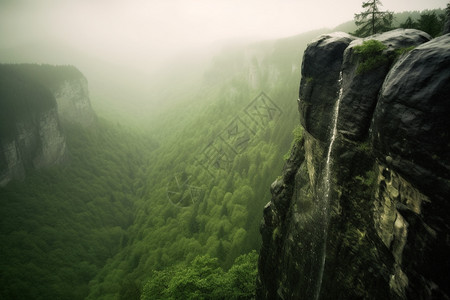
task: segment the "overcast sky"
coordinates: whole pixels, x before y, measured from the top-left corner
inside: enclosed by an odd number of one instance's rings
[[[145,57],[165,56],[188,49],[204,46],[215,41],[245,37],[270,38],[289,36],[310,30],[326,27],[332,28],[346,21],[353,19],[354,14],[361,11],[361,0],[211,0],[0,0],[0,47],[10,46],[37,40],[59,40],[76,48],[85,49],[108,60],[119,60],[132,62]],[[383,0],[383,9],[399,12],[409,10],[420,10],[446,7],[447,0]]]

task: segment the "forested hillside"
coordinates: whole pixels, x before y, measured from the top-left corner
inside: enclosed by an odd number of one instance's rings
[[[0,189],[1,211],[0,209],[1,224],[0,267],[2,271],[0,279],[0,295],[2,299],[82,299],[88,294],[88,282],[102,267],[108,259],[114,256],[125,242],[127,229],[133,222],[134,217],[133,206],[138,199],[135,185],[139,174],[147,170],[149,153],[156,148],[156,144],[142,134],[123,129],[105,121],[100,124],[98,128],[92,129],[65,126],[68,147],[70,151],[70,162],[66,165],[33,172],[22,182],[12,182],[6,187]]]
[[[135,204],[136,213],[135,222],[128,232],[128,243],[104,268],[90,284],[91,288],[90,298],[95,299],[117,295],[130,299],[138,296],[147,280],[151,279],[150,286],[161,276],[153,271],[163,271],[177,264],[188,264],[199,255],[206,255],[217,259],[216,264],[225,271],[232,266],[236,257],[260,249],[259,225],[262,209],[269,197],[269,187],[283,163],[283,155],[288,152],[292,138],[292,132],[297,123],[296,104],[300,63],[298,50],[305,46],[304,36],[274,42],[270,41],[237,49],[226,50],[216,57],[204,77],[204,83],[192,97],[180,103],[163,116],[156,137],[160,146],[152,154],[152,163],[146,174],[147,180],[138,184],[139,200]],[[160,289],[160,294],[168,296],[187,282],[173,282],[168,279]],[[256,272],[256,260],[252,265]]]
[[[183,289],[183,276],[175,270],[190,270],[195,273],[201,265],[219,271],[211,282],[221,282],[225,295],[247,297],[253,296],[257,253],[260,244],[259,227],[263,205],[269,200],[269,187],[283,164],[282,156],[288,152],[297,121],[296,106],[301,52],[315,32],[287,39],[225,48],[214,57],[198,84],[183,92],[176,88],[162,89],[170,104],[156,117],[142,121],[138,130],[135,122],[101,120],[98,126],[83,129],[76,125],[64,124],[70,161],[64,166],[34,172],[23,182],[13,182],[0,190],[2,227],[1,263],[1,295],[5,298],[61,299],[104,298],[138,299],[147,283],[146,292],[155,292],[155,282],[170,275],[173,281],[157,288],[163,298]],[[163,82],[168,88],[175,83]]]

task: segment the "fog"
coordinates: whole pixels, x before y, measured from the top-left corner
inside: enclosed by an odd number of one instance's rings
[[[0,48],[24,47],[31,44],[42,43],[57,43],[91,55],[102,60],[141,69],[152,68],[183,52],[198,51],[213,44],[229,40],[280,38],[319,28],[333,28],[339,24],[353,19],[354,13],[361,11],[362,0],[347,0],[343,1],[327,0],[306,1],[302,0],[170,0],[164,1],[146,0],[0,0]],[[444,8],[448,0],[382,0],[384,9],[396,12],[440,8]],[[48,59],[51,64],[55,58],[50,55]]]
[[[149,115],[161,114],[176,101],[183,97],[202,82],[205,72],[224,46],[237,45],[247,45],[254,41],[271,40],[294,36],[312,30],[328,31],[345,22],[352,21],[355,13],[362,11],[362,0],[347,0],[343,1],[327,0],[304,1],[300,0],[104,0],[0,0],[0,63],[35,63],[61,65],[75,65],[88,79],[92,105],[96,111],[113,117],[130,116],[136,121],[138,115],[146,121]],[[382,9],[397,12],[441,8],[445,8],[447,0],[384,0]]]

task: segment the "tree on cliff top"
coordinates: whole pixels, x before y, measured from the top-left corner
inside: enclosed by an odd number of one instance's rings
[[[380,11],[378,6],[382,6],[381,1],[377,0],[369,0],[368,2],[363,2],[362,6],[365,10],[359,14],[355,14],[355,23],[358,27],[354,34],[357,36],[364,37],[377,33],[383,32],[389,30],[391,26],[393,18],[393,13],[388,11]]]

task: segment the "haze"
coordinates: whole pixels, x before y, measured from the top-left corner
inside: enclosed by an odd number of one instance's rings
[[[197,51],[215,43],[229,40],[277,38],[293,35],[310,30],[327,27],[332,28],[339,24],[353,19],[354,13],[361,11],[362,0],[348,0],[344,1],[326,0],[305,1],[301,0],[170,0],[166,1],[144,0],[66,0],[62,1],[52,0],[1,0],[0,5],[0,48],[9,48],[18,47],[33,43],[57,41],[65,45],[90,54],[103,60],[142,69],[157,65],[182,52]],[[398,12],[439,8],[444,8],[448,0],[382,0],[384,9]]]

